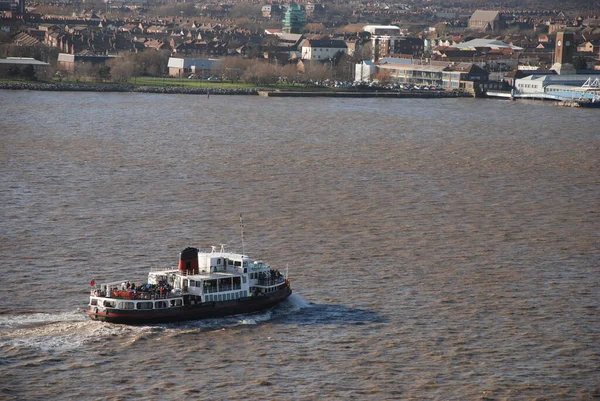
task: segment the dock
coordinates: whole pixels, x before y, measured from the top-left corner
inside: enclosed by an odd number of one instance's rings
[[[514,100],[520,99],[539,100],[544,100],[555,101],[555,105],[570,107],[595,108],[600,108],[600,99],[595,95],[589,95],[586,97],[579,92],[550,92],[528,93],[516,93],[509,91],[487,91],[486,96],[493,98],[498,98]]]

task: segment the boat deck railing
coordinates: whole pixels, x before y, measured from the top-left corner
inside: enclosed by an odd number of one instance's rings
[[[277,285],[282,284],[286,281],[284,277],[277,277],[275,278],[258,279],[257,286],[261,286],[268,287]]]
[[[105,298],[119,299],[130,300],[146,300],[163,299],[176,298],[181,296],[180,294],[176,294],[170,291],[165,290],[161,292],[160,290],[150,291],[145,291],[119,290],[113,289],[108,293],[99,288],[93,288],[91,291],[91,296]]]

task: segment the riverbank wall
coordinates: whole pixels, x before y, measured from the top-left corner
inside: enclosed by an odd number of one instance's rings
[[[82,84],[62,83],[58,84],[52,83],[0,83],[0,89],[11,90],[61,91],[94,92],[126,92],[149,93],[189,94],[206,95],[206,94],[225,95],[258,95],[258,90],[254,88],[206,88],[183,87],[171,86],[139,86],[120,84]]]
[[[465,92],[455,91],[379,91],[370,90],[368,91],[351,91],[353,90],[341,91],[284,91],[276,90],[274,91],[258,91],[258,95],[266,97],[331,97],[354,98],[438,98],[474,97],[470,94]]]
[[[458,91],[428,91],[354,90],[331,90],[327,89],[317,90],[261,90],[254,88],[233,88],[170,86],[139,86],[124,84],[93,84],[59,83],[24,82],[20,83],[0,83],[0,89],[11,90],[58,91],[93,92],[125,92],[148,93],[184,94],[207,95],[259,95],[265,97],[321,97],[354,98],[446,98],[466,97],[473,97],[470,93]]]

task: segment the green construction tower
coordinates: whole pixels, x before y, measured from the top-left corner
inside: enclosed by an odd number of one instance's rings
[[[292,2],[289,5],[284,15],[283,22],[283,27],[282,31],[286,33],[300,33],[304,27],[306,22],[306,17],[304,9],[296,3]]]

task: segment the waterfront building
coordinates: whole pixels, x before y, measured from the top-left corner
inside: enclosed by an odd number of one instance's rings
[[[81,54],[59,53],[57,61],[57,67],[58,71],[71,72],[75,71],[77,65],[89,64],[95,66],[101,66],[105,65],[106,61],[110,60],[116,57],[111,55],[98,55],[86,53]]]
[[[36,76],[40,77],[46,74],[49,70],[50,64],[45,62],[40,61],[33,58],[15,57],[8,57],[4,59],[0,59],[0,77],[8,77],[11,71],[21,71],[25,68],[29,66],[33,67],[33,72],[34,70]]]
[[[534,98],[564,100],[577,100],[586,99],[600,101],[600,74],[593,75],[585,74],[553,75],[533,75],[515,80],[515,89],[512,96],[523,98]]]
[[[361,60],[361,62],[355,65],[355,82],[370,82],[372,76],[376,74],[377,68],[374,63],[370,60]]]
[[[346,43],[342,40],[320,39],[306,39],[301,44],[301,58],[305,60],[330,61],[333,63],[333,61],[340,53],[344,54],[347,53],[347,48]]]
[[[215,70],[219,68],[221,61],[220,59],[183,58],[170,57],[168,61],[169,76],[176,77],[185,77],[189,74],[194,74],[199,77],[206,75],[211,75]]]
[[[418,85],[432,85],[449,89],[474,91],[475,86],[472,82],[481,81],[488,81],[489,77],[489,73],[473,63],[432,62],[429,64],[423,64],[418,60],[391,58],[383,58],[378,64],[380,70],[389,71],[392,78],[398,83]]]

